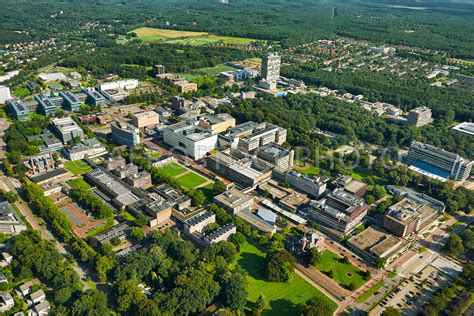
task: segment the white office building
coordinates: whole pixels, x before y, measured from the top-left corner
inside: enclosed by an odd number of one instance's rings
[[[213,134],[211,130],[207,129],[191,124],[184,122],[180,122],[173,125],[169,126],[163,130],[163,139],[166,144],[172,147],[173,150],[177,150],[191,157],[195,160],[204,159],[205,155],[215,149],[216,149],[218,136],[217,134]]]

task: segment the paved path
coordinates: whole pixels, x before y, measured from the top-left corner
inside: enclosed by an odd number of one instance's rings
[[[335,303],[336,303],[338,307],[335,313],[333,314],[338,315],[339,313],[340,305],[340,301],[338,300],[331,294],[326,290],[320,286],[310,278],[308,277],[302,272],[297,268],[295,268],[295,270],[296,274],[303,278],[303,279],[311,285],[316,288],[330,299]]]
[[[330,292],[339,297],[343,299],[350,294],[350,292],[342,288],[332,279],[326,276],[316,269],[312,267],[306,267],[300,264],[296,264],[299,271],[304,271],[305,274],[310,276],[315,282],[319,284],[323,284],[325,286],[320,286],[326,288]]]

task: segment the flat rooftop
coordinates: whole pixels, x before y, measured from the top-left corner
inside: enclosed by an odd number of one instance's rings
[[[452,130],[453,130],[464,133],[471,136],[474,136],[474,123],[467,122],[463,122],[453,127]]]
[[[400,248],[408,243],[408,241],[404,240],[389,233],[384,229],[374,225],[371,226],[355,236],[354,236],[348,240],[348,243],[357,248],[368,252],[380,257],[384,257]]]

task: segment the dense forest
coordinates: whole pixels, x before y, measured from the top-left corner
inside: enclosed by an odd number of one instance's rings
[[[147,75],[146,68],[141,67],[136,69],[139,73],[131,72],[130,64],[145,66],[152,66],[156,64],[165,64],[169,72],[184,72],[194,69],[214,66],[218,64],[234,60],[241,60],[249,57],[253,57],[255,53],[237,49],[222,47],[203,47],[181,46],[169,44],[152,44],[144,46],[134,46],[130,45],[102,48],[94,52],[77,55],[67,58],[59,64],[63,66],[70,67],[83,68],[98,76],[105,76],[110,73],[116,73],[124,77],[130,76],[142,78]]]
[[[61,32],[83,26],[87,21],[109,26],[112,32],[123,34],[139,25],[211,32],[220,35],[230,35],[278,41],[285,47],[317,39],[333,37],[337,35],[369,40],[381,43],[403,44],[447,51],[458,57],[474,57],[474,43],[471,35],[474,31],[474,26],[471,22],[473,15],[473,6],[468,4],[446,4],[442,6],[438,3],[434,6],[424,3],[421,9],[415,10],[386,3],[359,1],[323,1],[315,0],[281,1],[257,0],[259,1],[235,0],[226,5],[221,4],[214,0],[195,1],[164,0],[159,2],[150,0],[139,1],[135,0],[122,1],[88,0],[78,2],[50,1],[22,1],[0,0],[0,7],[9,9],[0,11],[0,43],[50,37],[53,32]],[[19,36],[14,36],[16,31],[29,31]],[[34,17],[29,12],[35,12]]]

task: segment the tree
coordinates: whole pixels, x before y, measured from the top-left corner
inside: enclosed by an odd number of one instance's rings
[[[375,262],[375,266],[379,269],[383,269],[385,267],[386,263],[386,258],[377,258]]]
[[[280,250],[275,250],[268,253],[266,259],[266,267],[267,279],[272,282],[289,282],[293,276],[293,272],[295,264],[295,260],[290,253],[283,249],[278,249]]]
[[[220,194],[226,191],[227,187],[226,187],[225,183],[219,180],[214,183],[213,191],[213,195],[215,196]]]
[[[80,296],[73,304],[71,310],[71,314],[75,316],[87,316],[85,315],[98,316],[105,315],[109,314],[107,298],[106,294],[104,292],[91,289],[89,289]]]
[[[247,301],[247,297],[248,293],[246,287],[247,289],[247,282],[244,274],[240,273],[239,269],[229,273],[225,276],[221,286],[221,295],[225,306],[229,307],[232,311],[242,311]]]
[[[201,190],[190,190],[188,194],[192,201],[193,206],[200,206],[205,202],[206,198],[204,194]]]
[[[463,242],[464,247],[470,250],[474,249],[474,231],[468,228],[467,228],[463,230],[459,235]]]
[[[332,312],[330,307],[327,301],[324,300],[319,298],[313,297],[306,302],[306,305],[305,310],[303,314],[306,316],[327,316],[332,315]]]
[[[380,314],[383,316],[400,316],[401,314],[400,310],[391,306],[389,306]]]
[[[452,234],[451,234],[448,239],[444,247],[444,250],[449,254],[455,257],[459,256],[464,252],[464,248],[463,243],[461,239],[458,235]]]
[[[133,227],[130,232],[130,236],[135,240],[138,242],[141,242],[144,238],[144,233],[142,228],[138,227]]]
[[[260,295],[257,300],[253,307],[252,312],[251,311],[252,316],[258,316],[262,315],[266,304],[265,300],[263,296],[264,295]]]
[[[306,253],[307,260],[309,264],[314,265],[320,262],[321,258],[321,254],[315,246],[308,251]]]

